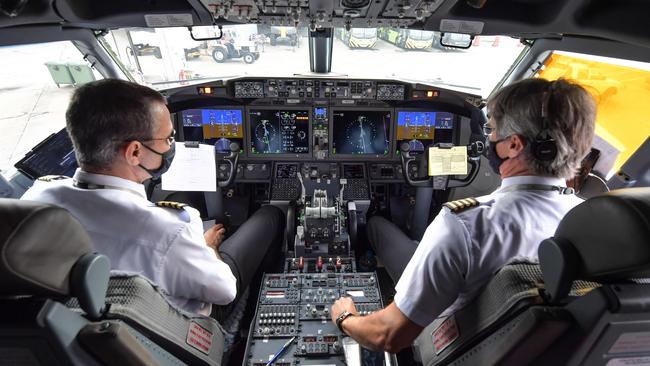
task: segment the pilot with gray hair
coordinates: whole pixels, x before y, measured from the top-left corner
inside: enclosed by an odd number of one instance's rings
[[[152,178],[159,178],[169,168],[175,153],[175,133],[164,97],[153,89],[126,81],[109,79],[84,84],[75,91],[66,113],[66,127],[73,143],[79,166],[72,179],[41,179],[23,195],[22,199],[50,203],[67,209],[87,230],[98,252],[109,256],[113,270],[139,273],[158,285],[165,292],[172,303],[188,312],[209,315],[213,304],[226,305],[241,296],[265,258],[281,249],[272,247],[280,243],[283,227],[283,213],[273,206],[264,206],[254,214],[229,238],[224,240],[225,230],[222,224],[216,224],[204,233],[201,219],[198,211],[184,204],[169,202],[152,203],[148,200],[143,182]],[[218,320],[223,320],[234,307],[219,307]]]
[[[502,88],[488,101],[488,123],[483,127],[488,140],[487,155],[491,168],[502,177],[501,186],[490,195],[448,202],[428,227],[418,245],[412,241],[393,224],[380,216],[369,219],[367,230],[369,241],[391,277],[396,282],[394,302],[382,310],[360,318],[351,298],[344,297],[334,303],[331,310],[332,320],[341,330],[369,349],[396,352],[410,345],[425,327],[437,318],[451,315],[478,295],[496,271],[514,257],[536,257],[539,243],[553,234],[564,215],[582,201],[566,185],[565,180],[575,175],[583,158],[589,153],[594,138],[596,107],[594,99],[583,87],[567,80],[526,79]]]

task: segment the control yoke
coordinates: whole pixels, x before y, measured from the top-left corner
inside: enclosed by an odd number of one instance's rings
[[[485,144],[481,141],[476,141],[468,145],[467,144],[468,161],[470,168],[469,174],[462,178],[449,178],[446,185],[443,189],[462,187],[469,185],[475,178],[480,168],[480,157],[485,149]],[[405,179],[409,185],[417,187],[434,187],[434,189],[442,189],[434,184],[434,177],[418,178],[411,178],[409,171],[410,164],[416,161],[416,157],[410,154],[410,146],[408,142],[405,142],[400,145],[402,169]],[[445,144],[438,144],[435,146],[444,147],[450,147],[453,145]]]
[[[227,222],[227,218],[224,209],[222,189],[230,185],[233,181],[237,172],[237,166],[240,148],[238,143],[232,142],[230,145],[230,153],[222,159],[229,163],[229,170],[228,179],[220,181],[217,179],[215,208],[215,218],[216,222],[225,223]]]
[[[234,179],[236,174],[237,166],[239,155],[240,147],[238,143],[232,142],[229,147],[230,147],[230,154],[226,156],[222,159],[229,163],[229,172],[227,180],[220,181],[219,180],[217,184],[219,188],[224,188],[230,185]]]

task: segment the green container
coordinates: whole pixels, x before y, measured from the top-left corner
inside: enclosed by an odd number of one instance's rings
[[[69,70],[68,66],[65,64],[50,62],[45,63],[57,87],[60,87],[60,84],[70,84],[74,85],[75,83],[74,79],[72,75]]]
[[[86,64],[80,64],[70,63],[67,64],[69,71],[72,76],[76,85],[80,85],[86,83],[96,80],[93,72],[91,68]]]

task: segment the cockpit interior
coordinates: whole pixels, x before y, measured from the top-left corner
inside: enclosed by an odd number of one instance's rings
[[[285,365],[650,365],[650,298],[647,278],[650,270],[650,126],[645,107],[650,97],[650,3],[636,0],[605,1],[595,0],[158,0],[154,1],[0,0],[0,180],[0,253],[0,365]],[[412,241],[419,241],[446,204],[472,205],[468,198],[486,196],[500,187],[501,177],[490,169],[487,154],[488,99],[501,88],[524,78],[573,79],[593,94],[598,108],[594,143],[578,174],[567,183],[584,202],[564,217],[554,235],[541,243],[538,261],[513,261],[501,269],[473,302],[449,318],[434,320],[409,346],[396,353],[364,348],[332,322],[332,304],[341,297],[352,297],[360,316],[368,316],[392,304],[396,289],[365,233],[368,220],[377,215],[390,221]],[[123,79],[153,88],[164,97],[172,121],[176,158],[167,174],[144,183],[148,201],[189,205],[197,210],[205,226],[222,223],[229,238],[258,210],[270,204],[283,212],[282,236],[273,270],[257,274],[240,301],[239,327],[175,308],[150,278],[118,272],[94,247],[84,228],[64,209],[18,199],[37,182],[71,178],[79,166],[66,125],[65,109],[77,87],[101,79]]]

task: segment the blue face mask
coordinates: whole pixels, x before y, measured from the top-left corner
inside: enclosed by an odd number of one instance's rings
[[[170,167],[175,155],[175,143],[171,143],[171,148],[167,151],[163,153],[158,152],[152,149],[146,145],[142,144],[143,146],[152,152],[161,156],[162,156],[162,161],[160,167],[153,169],[149,169],[140,164],[138,165],[150,174],[154,180],[159,179],[164,173],[168,171],[169,167]]]
[[[505,138],[495,141],[486,140],[488,144],[487,153],[487,157],[491,168],[495,174],[500,175],[500,167],[505,160],[509,159],[508,157],[504,158],[499,157],[496,150],[497,144],[504,141],[509,138],[509,136]]]

